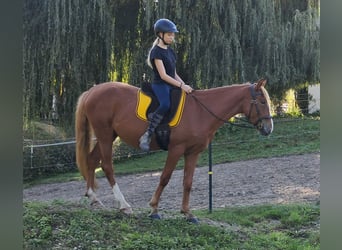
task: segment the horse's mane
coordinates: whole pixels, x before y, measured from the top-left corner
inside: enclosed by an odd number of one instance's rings
[[[243,83],[239,83],[228,85],[221,86],[219,87],[215,87],[206,89],[196,90],[194,93],[197,95],[205,95],[211,92],[216,92],[218,91],[227,89],[240,87],[247,86],[249,87],[251,84],[251,82],[247,82]],[[260,88],[270,107],[271,101],[269,95],[266,89],[262,86]]]
[[[268,93],[266,89],[262,86],[261,88],[261,92],[262,91],[264,96],[266,99],[269,106],[269,108],[271,108],[270,104],[271,106],[271,101]]]
[[[238,84],[225,85],[217,87],[215,87],[204,89],[196,90],[195,93],[198,94],[206,94],[212,92],[216,92],[222,90],[233,88],[245,86],[249,86],[251,84],[249,83],[236,83]]]

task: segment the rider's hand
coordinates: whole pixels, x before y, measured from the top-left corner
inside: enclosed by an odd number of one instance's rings
[[[194,89],[190,86],[186,84],[184,84],[183,83],[182,88],[186,93],[191,93],[193,90]]]

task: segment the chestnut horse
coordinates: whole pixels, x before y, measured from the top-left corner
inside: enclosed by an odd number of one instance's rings
[[[163,190],[168,183],[179,159],[184,155],[183,197],[181,211],[187,219],[196,223],[196,219],[190,212],[189,201],[195,167],[200,153],[206,149],[218,128],[222,126],[228,119],[237,114],[241,113],[245,115],[250,123],[263,135],[269,135],[273,129],[273,121],[271,116],[270,101],[268,94],[264,87],[267,81],[262,79],[255,83],[246,83],[195,91],[187,95],[181,120],[177,126],[171,128],[170,141],[168,148],[168,153],[164,168],[162,172],[158,186],[149,203],[152,209],[150,216],[154,218],[160,218],[158,214],[158,205]],[[112,189],[114,199],[119,202],[121,211],[127,214],[132,213],[132,209],[123,196],[115,179],[112,162],[112,143],[118,137],[126,143],[139,149],[139,139],[148,126],[147,122],[140,119],[136,116],[137,96],[138,88],[125,83],[109,82],[94,86],[80,95],[77,106],[75,127],[76,131],[76,151],[77,165],[87,184],[86,196],[90,198],[91,202],[102,204],[97,197],[95,191],[96,185],[95,170],[100,164]],[[151,145],[151,150],[159,149],[156,139],[152,138]],[[93,133],[96,138],[96,143],[92,147]]]

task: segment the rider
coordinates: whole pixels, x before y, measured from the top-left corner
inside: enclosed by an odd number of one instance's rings
[[[175,35],[178,31],[176,26],[172,21],[163,18],[156,21],[154,25],[154,31],[157,37],[154,42],[148,54],[147,63],[153,70],[154,74],[154,78],[151,85],[154,92],[159,102],[159,106],[153,114],[149,115],[149,125],[146,131],[139,140],[140,144],[140,148],[144,151],[149,151],[150,143],[152,135],[164,116],[170,109],[170,92],[172,88],[179,87],[187,93],[191,93],[193,91],[192,87],[184,83],[184,82],[176,72],[176,55],[173,49],[169,46],[174,41]]]

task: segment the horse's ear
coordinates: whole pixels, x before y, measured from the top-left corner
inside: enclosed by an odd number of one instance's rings
[[[255,88],[257,90],[261,88],[261,87],[266,85],[267,81],[268,80],[261,78],[263,79],[259,79],[257,82],[257,84]]]

